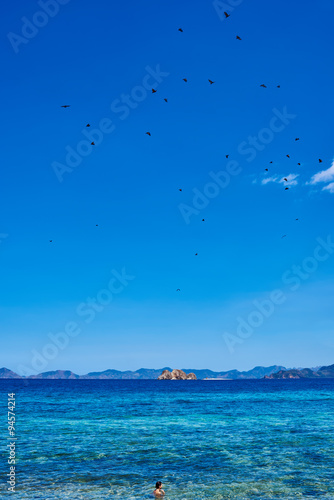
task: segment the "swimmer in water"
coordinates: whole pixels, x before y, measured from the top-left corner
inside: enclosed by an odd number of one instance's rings
[[[163,489],[162,488],[162,483],[163,482],[160,481],[156,482],[156,488],[153,493],[155,496],[159,497],[165,495],[165,493]]]

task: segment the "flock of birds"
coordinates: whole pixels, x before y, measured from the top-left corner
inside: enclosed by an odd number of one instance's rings
[[[62,108],[68,108],[72,105],[68,104],[64,104],[66,105],[61,105]],[[263,83],[259,85],[262,88],[268,88],[266,84]],[[208,79],[209,84],[211,85],[215,84],[215,81]],[[231,17],[229,13],[224,12],[225,18]],[[236,40],[240,41],[243,39],[238,35],[236,35]],[[151,90],[152,94],[155,94],[157,91],[157,89],[153,88]],[[284,183],[288,183],[289,179],[286,177],[283,178]],[[152,132],[148,131],[144,133],[150,137]],[[178,28],[179,33],[183,33],[183,28]],[[168,98],[164,97],[163,100],[168,104]],[[181,79],[186,83],[188,82],[188,78]],[[284,186],[285,191],[289,190],[289,186]],[[301,139],[297,136],[294,141],[298,141]],[[322,163],[322,159],[320,157],[317,162]],[[265,168],[265,173],[269,172],[269,168]],[[175,291],[179,292],[182,290],[178,287]],[[286,158],[290,158],[290,154],[286,154]],[[278,83],[275,88],[279,88],[281,87]],[[92,140],[91,145],[93,146],[96,144]],[[228,159],[229,157],[229,153],[224,156]],[[281,238],[288,237],[285,233]],[[90,123],[87,123],[86,127],[90,127]],[[301,166],[300,161],[296,165]],[[194,256],[198,256],[198,252],[196,252]],[[179,188],[179,191],[182,192],[182,188]],[[268,163],[273,164],[273,160]],[[299,217],[294,220],[299,221]],[[49,240],[50,244],[54,240]],[[205,222],[204,218],[200,221]],[[95,225],[98,227],[98,224]]]

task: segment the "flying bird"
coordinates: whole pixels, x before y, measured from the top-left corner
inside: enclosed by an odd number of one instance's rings
[[[289,190],[289,188],[287,187],[285,187],[285,190]]]
[[[179,188],[179,191],[182,191],[182,188]]]
[[[296,218],[295,220],[298,221],[300,219]]]
[[[280,238],[282,238],[286,237],[286,235],[284,235]]]
[[[322,159],[317,160],[320,162],[318,163],[322,163]]]
[[[151,136],[151,133],[150,132],[146,132],[147,135]]]
[[[167,104],[168,101],[167,98],[164,98],[164,100]]]
[[[261,84],[260,87],[266,88],[268,87],[264,84]]]
[[[157,89],[156,91],[153,87],[152,89],[152,93],[156,93],[157,91]]]
[[[189,81],[185,78],[183,78],[183,81],[185,82]]]
[[[300,166],[302,164],[298,162],[297,164]]]
[[[231,16],[226,12],[224,12],[225,18],[227,18]]]
[[[225,155],[226,157],[227,159],[229,156],[229,154]]]
[[[271,164],[274,162],[272,161],[268,162]]]
[[[181,28],[178,29],[179,32],[183,32],[183,29]]]
[[[181,290],[179,288],[175,290],[177,291],[177,292]]]
[[[91,145],[95,145],[95,144],[94,140],[92,143],[91,141]]]
[[[290,155],[289,154],[285,155],[289,158],[290,158]]]
[[[300,139],[299,138],[295,138],[295,141],[299,141]]]
[[[284,181],[288,182],[288,179],[286,178],[284,178]]]
[[[50,244],[53,240],[49,240]]]
[[[199,253],[195,253],[195,256],[199,255],[197,254]]]
[[[86,127],[90,127],[90,126],[89,122],[86,126]]]
[[[280,88],[280,85],[277,85],[277,88]]]
[[[98,224],[96,224],[96,227],[98,227]]]
[[[215,82],[209,79],[208,80],[211,85],[214,83],[215,83]]]
[[[61,105],[62,108],[66,108],[70,107],[70,105]]]
[[[206,221],[204,220],[206,219],[202,219],[202,222]]]
[[[267,168],[264,170],[268,172],[268,168]]]
[[[237,40],[241,40],[241,37],[237,35],[236,38]]]

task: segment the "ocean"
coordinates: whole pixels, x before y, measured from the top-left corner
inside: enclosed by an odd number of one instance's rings
[[[31,380],[26,386],[22,380],[0,380],[1,402],[1,498],[32,499],[151,499],[156,481],[161,480],[168,500],[277,499],[334,499],[334,379],[308,380],[178,381],[86,380]],[[8,449],[7,393],[15,393],[15,438],[15,493],[8,492]]]

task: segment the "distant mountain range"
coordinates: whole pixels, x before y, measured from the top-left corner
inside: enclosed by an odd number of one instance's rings
[[[291,369],[287,369],[282,366],[275,365],[268,367],[258,366],[248,371],[242,371],[234,370],[217,372],[207,369],[195,370],[197,369],[182,369],[187,373],[191,372],[195,374],[198,379],[213,379],[217,378],[222,379],[238,380],[243,379],[289,379],[294,378],[298,379],[305,378],[334,378],[334,363],[333,365],[320,367],[317,371],[311,368]],[[0,368],[0,379],[17,379],[21,378],[36,379],[79,379],[83,380],[96,379],[104,379],[109,380],[113,379],[134,380],[153,380],[158,378],[164,370],[172,371],[171,367],[166,367],[159,369],[147,369],[143,368],[136,371],[120,371],[111,369],[101,372],[91,372],[85,375],[78,375],[68,370],[62,370],[50,371],[27,377],[21,377],[14,372],[6,368]]]
[[[315,371],[314,369],[307,368],[301,369],[297,369],[281,370],[275,373],[270,374],[265,376],[266,379],[291,379],[314,378],[334,378],[334,363],[333,365],[321,367]]]
[[[142,380],[147,379],[158,379],[163,370],[173,371],[171,367],[165,367],[160,369],[147,369],[143,368],[136,371],[120,371],[111,369],[101,372],[91,372],[85,375],[78,375],[68,370],[62,370],[50,371],[24,378],[35,379],[122,379]],[[197,369],[182,369],[187,373],[191,372],[195,374],[197,379],[214,378],[221,378],[237,380],[240,379],[260,379],[267,375],[268,376],[281,370],[286,370],[286,367],[274,365],[275,366],[265,367],[258,366],[248,371],[242,371],[234,370],[217,372],[207,369],[195,370]],[[0,371],[0,378],[21,378],[18,374],[3,367]]]

